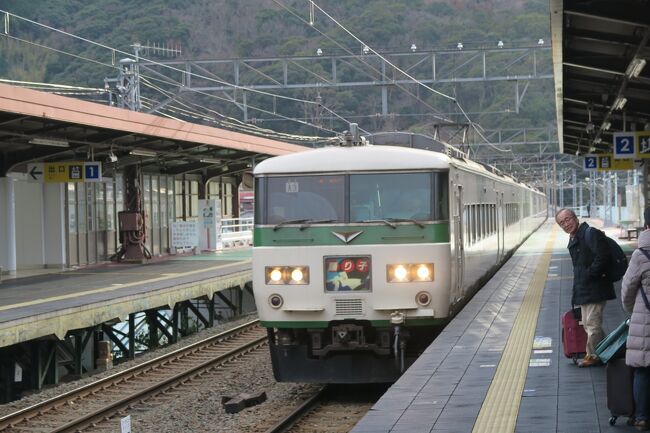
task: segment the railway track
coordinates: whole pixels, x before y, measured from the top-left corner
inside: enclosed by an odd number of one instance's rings
[[[0,433],[31,431],[58,432],[76,432],[98,428],[103,424],[144,401],[154,405],[157,397],[164,399],[164,395],[184,385],[237,358],[266,346],[266,330],[258,326],[259,321],[255,320],[131,368],[82,387],[0,418]]]
[[[372,406],[385,391],[385,388],[374,386],[325,386],[289,414],[276,423],[272,428],[268,429],[265,433],[348,433],[360,419],[369,411]]]

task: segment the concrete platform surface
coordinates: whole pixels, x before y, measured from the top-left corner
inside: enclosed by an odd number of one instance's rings
[[[403,433],[436,432],[461,433],[465,432],[576,433],[631,431],[622,416],[614,427],[609,425],[610,413],[607,409],[605,367],[579,368],[563,355],[560,316],[571,307],[572,267],[567,248],[568,238],[551,219],[532,235],[444,330],[412,367],[401,377],[354,428],[351,433]],[[617,283],[617,300],[608,302],[604,320],[606,332],[613,330],[626,316],[620,304],[620,283]],[[607,229],[606,233],[623,244],[618,238],[619,229]],[[624,247],[629,253],[636,245],[628,242]]]
[[[61,339],[68,330],[84,328],[115,319],[125,320],[130,313],[162,306],[173,306],[176,302],[210,295],[221,290],[244,285],[252,280],[251,253],[250,248],[220,254],[215,253],[169,259],[141,265],[113,264],[86,268],[80,270],[43,274],[3,281],[0,285],[0,348],[54,333]]]

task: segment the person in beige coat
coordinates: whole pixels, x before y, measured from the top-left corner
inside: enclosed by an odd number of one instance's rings
[[[635,368],[633,388],[635,404],[635,425],[638,430],[650,430],[650,311],[644,301],[641,291],[642,289],[650,298],[650,259],[638,249],[633,253],[627,270],[622,281],[621,296],[623,308],[631,314],[626,350],[626,364]],[[645,230],[638,236],[638,247],[646,250],[650,254],[650,207],[644,211],[644,218]]]

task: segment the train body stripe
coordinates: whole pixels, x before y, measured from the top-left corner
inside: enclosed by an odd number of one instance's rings
[[[314,226],[302,229],[298,227],[283,227],[274,231],[272,227],[255,227],[254,232],[254,247],[304,246],[345,245],[345,241],[336,236],[333,232],[345,233],[352,232],[362,232],[348,243],[355,245],[384,244],[395,244],[448,243],[450,239],[448,221],[439,223],[427,224],[422,228],[414,224],[399,224],[394,228],[384,225],[360,225]]]

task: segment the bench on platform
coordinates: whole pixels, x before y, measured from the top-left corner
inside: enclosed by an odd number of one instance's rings
[[[627,234],[626,236],[621,236],[618,238],[623,239],[630,240],[634,239],[638,239],[639,234],[644,230],[644,227],[635,227],[633,228],[629,228],[625,229],[625,230]]]

